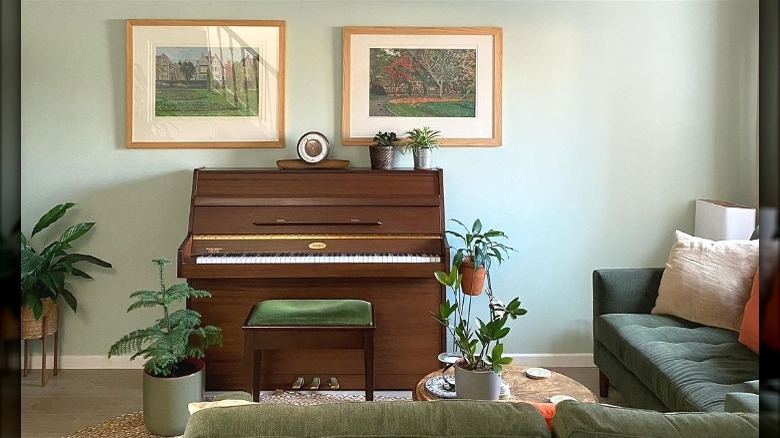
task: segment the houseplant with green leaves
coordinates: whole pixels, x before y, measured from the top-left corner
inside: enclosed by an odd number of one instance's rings
[[[458,398],[497,399],[500,391],[500,374],[504,366],[511,363],[512,359],[504,355],[504,346],[502,341],[510,332],[508,322],[526,314],[527,310],[521,307],[520,297],[513,297],[507,304],[503,303],[493,291],[490,274],[490,261],[485,262],[487,307],[488,317],[486,321],[481,318],[472,318],[473,300],[480,298],[463,290],[463,275],[458,271],[464,257],[457,257],[457,251],[450,272],[438,271],[434,274],[439,283],[452,290],[454,301],[447,299],[440,306],[438,314],[434,314],[435,319],[446,328],[452,337],[454,346],[461,358],[455,363],[455,385]],[[469,234],[479,234],[479,227],[471,229],[478,232]],[[499,260],[504,260],[499,251]],[[489,261],[495,254],[486,257]],[[509,247],[503,244],[502,250]],[[463,254],[468,253],[463,247]],[[485,250],[483,245],[480,251]],[[472,252],[473,257],[477,252]]]
[[[438,147],[440,143],[441,131],[432,129],[428,126],[424,126],[419,128],[415,128],[405,133],[407,137],[402,147],[402,153],[412,152],[414,159],[414,169],[431,169],[431,160],[432,150]]]
[[[479,295],[483,290],[485,278],[493,262],[501,264],[510,251],[516,251],[505,243],[508,238],[503,231],[491,228],[484,230],[481,220],[477,218],[469,228],[462,221],[455,219],[450,219],[459,225],[460,231],[446,230],[446,234],[450,235],[459,239],[463,245],[456,249],[453,259],[453,266],[457,266],[463,277],[463,284],[461,285],[463,292],[469,295]]]
[[[159,290],[139,290],[129,295],[136,300],[128,307],[127,312],[143,308],[158,308],[163,315],[151,326],[133,331],[125,335],[111,346],[108,357],[131,354],[130,361],[140,356],[147,360],[144,365],[143,396],[144,422],[150,432],[164,436],[182,435],[189,415],[187,403],[202,401],[203,397],[205,363],[201,360],[210,346],[222,345],[223,339],[221,328],[211,325],[201,326],[201,315],[193,310],[185,308],[172,311],[171,306],[177,303],[183,303],[189,298],[207,298],[211,296],[210,292],[192,288],[188,283],[181,283],[170,286],[165,285],[164,267],[171,262],[165,258],[153,259],[159,273]]]
[[[106,268],[113,267],[110,263],[92,255],[72,252],[74,242],[89,232],[95,224],[94,222],[83,222],[70,226],[51,242],[45,242],[38,246],[34,246],[33,241],[36,236],[63,217],[69,209],[76,205],[73,201],[56,205],[41,217],[33,228],[28,238],[24,233],[20,233],[21,251],[21,305],[30,309],[36,320],[41,317],[47,299],[55,302],[61,296],[73,311],[77,311],[77,300],[66,284],[68,279],[74,276],[92,280],[90,275],[78,267],[84,263],[91,264]]]
[[[395,153],[395,147],[398,140],[397,133],[390,131],[378,131],[373,138],[374,143],[369,146],[370,160],[372,169],[376,169],[391,170],[393,167],[393,161]]]

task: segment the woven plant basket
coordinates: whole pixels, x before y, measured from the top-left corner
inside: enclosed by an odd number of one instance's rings
[[[21,339],[41,339],[43,336],[42,326],[44,317],[46,317],[46,327],[45,331],[47,336],[56,333],[58,326],[58,308],[55,302],[48,297],[43,300],[43,312],[41,318],[36,321],[32,309],[26,306],[22,306],[21,313]]]
[[[393,165],[395,148],[392,146],[383,146],[373,145],[369,147],[371,166],[372,169],[385,170],[389,170],[393,169]]]

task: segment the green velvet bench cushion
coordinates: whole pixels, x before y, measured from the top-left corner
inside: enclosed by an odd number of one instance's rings
[[[748,382],[758,378],[758,356],[738,341],[738,333],[730,330],[700,325],[673,316],[642,314],[607,314],[597,318],[595,322],[595,336],[605,347],[658,397],[672,411],[703,411],[716,412],[724,410],[724,401],[727,393],[737,392],[756,393],[755,386]]]
[[[246,326],[369,326],[373,325],[372,303],[366,301],[351,299],[274,299],[259,302],[253,309],[247,319]]]

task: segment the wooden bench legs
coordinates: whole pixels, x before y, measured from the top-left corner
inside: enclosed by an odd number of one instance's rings
[[[364,361],[365,387],[365,398],[369,401],[373,400],[374,326],[244,326],[244,391],[251,393],[253,400],[257,401],[261,388],[263,357],[263,350],[310,349],[363,349]]]

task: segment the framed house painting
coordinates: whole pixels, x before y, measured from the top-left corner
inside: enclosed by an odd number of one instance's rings
[[[126,21],[126,143],[128,148],[237,148],[284,147],[285,21],[132,19]]]
[[[502,142],[501,120],[502,98],[502,27],[343,27],[342,136],[343,145],[370,145],[375,132],[393,131],[401,134],[414,128],[427,125],[442,132],[442,145],[465,146],[500,146]]]

